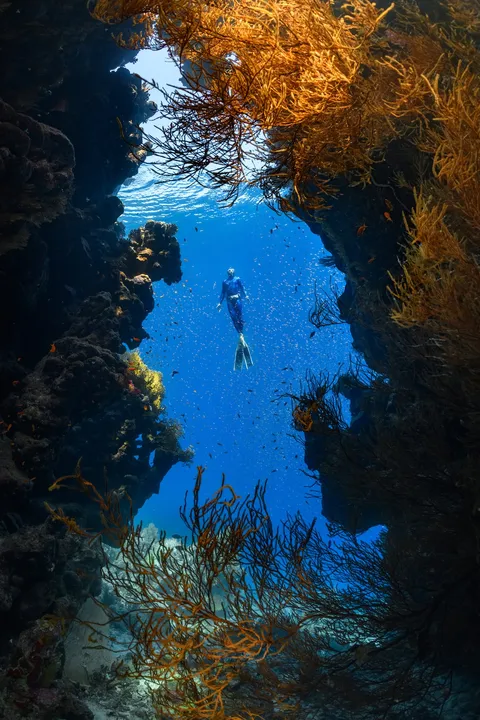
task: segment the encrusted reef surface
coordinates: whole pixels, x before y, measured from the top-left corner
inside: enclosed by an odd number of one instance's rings
[[[467,360],[449,363],[447,354],[442,355],[445,337],[432,338],[424,327],[403,327],[391,319],[396,306],[391,292],[394,277],[399,277],[407,243],[404,220],[416,205],[413,189],[419,182],[416,172],[431,181],[431,165],[420,167],[413,148],[400,143],[390,145],[384,161],[376,166],[373,183],[365,189],[338,184],[339,194],[322,215],[297,212],[319,236],[332,257],[326,261],[346,274],[346,290],[337,298],[318,298],[311,318],[319,329],[333,321],[349,323],[355,346],[368,364],[360,368],[354,365],[338,377],[312,376],[294,415],[297,430],[304,430],[306,462],[321,490],[323,516],[335,526],[355,534],[383,524],[388,530],[383,547],[385,568],[390,568],[396,579],[391,601],[407,593],[413,610],[410,621],[399,613],[396,623],[409,637],[417,665],[448,677],[449,685],[440,699],[429,697],[431,717],[472,718],[479,717],[478,670],[480,640],[478,552],[479,523],[478,482],[480,447],[478,425],[478,375],[470,374]],[[351,418],[346,422],[339,396],[350,404]],[[459,332],[458,356],[462,357],[464,336]],[[411,717],[426,717],[424,707]]]
[[[98,509],[80,492],[48,490],[58,476],[73,474],[80,457],[83,475],[103,488],[106,475],[110,491],[129,492],[135,511],[157,488],[172,465],[190,457],[179,445],[180,426],[164,417],[162,376],[147,369],[137,355],[122,356],[126,348],[133,351],[146,336],[141,323],[154,307],[152,281],[177,282],[181,279],[180,252],[173,225],[151,222],[125,239],[119,217],[124,210],[115,192],[125,179],[135,174],[146,153],[133,148],[141,136],[137,126],[156,111],[141,81],[122,65],[133,60],[135,52],[119,47],[111,37],[111,29],[93,19],[84,0],[15,2],[0,5],[0,337],[0,717],[65,718],[80,720],[93,717],[83,700],[61,681],[64,658],[63,644],[67,626],[89,594],[99,594],[102,556],[80,539],[65,535],[47,513],[45,502],[62,509],[87,527],[99,527]]]

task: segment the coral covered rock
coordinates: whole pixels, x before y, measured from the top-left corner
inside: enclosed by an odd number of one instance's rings
[[[147,334],[141,325],[153,306],[152,278],[173,281],[180,275],[180,257],[173,238],[163,242],[162,271],[137,269],[130,245],[116,232],[116,223],[124,208],[114,193],[125,179],[134,175],[148,151],[137,147],[143,136],[138,126],[156,110],[142,81],[122,66],[136,54],[114,42],[108,29],[91,17],[85,0],[69,0],[61,5],[45,0],[30,6],[15,0],[0,5],[0,305],[0,501],[0,675],[9,679],[0,689],[0,715],[10,718],[90,720],[92,714],[69,684],[62,681],[64,633],[89,593],[98,594],[101,557],[87,543],[65,538],[58,523],[47,522],[46,502],[53,500],[48,489],[59,475],[71,473],[81,457],[94,482],[103,487],[106,471],[112,488],[127,487],[136,509],[154,492],[173,463],[190,457],[180,449],[177,426],[159,415],[156,399],[129,376],[127,359],[120,357],[126,347],[137,347]],[[57,493],[58,504],[94,528],[100,519],[82,493]]]
[[[136,273],[146,273],[154,281],[162,279],[169,285],[180,281],[182,276],[180,261],[180,248],[176,236],[177,228],[174,224],[150,221],[143,227],[132,231],[129,236],[131,251],[128,261],[129,267]]]

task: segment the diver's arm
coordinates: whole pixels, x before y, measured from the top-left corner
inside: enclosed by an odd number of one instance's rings
[[[222,289],[218,304],[217,305],[217,309],[220,310],[221,308],[221,306],[226,294],[226,284],[224,280],[222,284]]]
[[[238,279],[238,283],[240,291],[240,296],[245,299],[249,301],[249,297],[246,292],[242,281],[239,277]]]

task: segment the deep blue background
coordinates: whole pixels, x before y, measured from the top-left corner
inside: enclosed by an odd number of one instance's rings
[[[165,404],[171,417],[180,419],[185,427],[184,445],[192,445],[196,453],[193,467],[176,466],[165,479],[159,496],[148,501],[138,518],[158,524],[169,533],[182,531],[174,514],[200,463],[207,467],[206,488],[215,490],[223,472],[241,495],[252,488],[257,480],[269,478],[271,514],[276,519],[301,507],[310,515],[319,514],[318,501],[304,505],[305,486],[311,482],[304,474],[302,439],[291,427],[291,401],[287,398],[276,401],[284,392],[297,392],[308,370],[337,372],[339,365],[347,361],[352,339],[346,326],[320,330],[310,339],[313,328],[308,321],[308,312],[313,302],[313,285],[328,287],[330,282],[342,283],[342,277],[318,263],[324,254],[320,240],[304,225],[274,214],[250,191],[232,209],[220,209],[214,194],[197,188],[188,190],[155,184],[155,178],[145,166],[133,184],[120,193],[126,209],[123,219],[129,230],[151,219],[177,223],[182,254],[183,282],[169,287],[162,282],[155,284],[156,308],[144,324],[152,339],[143,342],[139,351],[151,367],[163,372],[166,389]],[[254,368],[240,372],[232,371],[237,337],[224,303],[220,312],[216,310],[221,283],[230,264],[242,278],[251,300],[245,306],[247,323],[244,335],[253,353]]]
[[[298,391],[307,371],[335,373],[351,352],[351,337],[347,326],[318,331],[310,338],[313,328],[308,321],[308,312],[313,303],[313,286],[326,287],[332,282],[344,286],[341,274],[318,263],[325,254],[320,238],[312,234],[306,225],[275,214],[260,202],[258,191],[249,189],[230,210],[219,207],[219,195],[197,186],[187,188],[178,183],[159,186],[151,169],[145,164],[133,182],[119,193],[125,206],[126,231],[152,220],[176,223],[181,247],[183,281],[168,288],[163,282],[155,284],[156,306],[144,325],[152,340],[143,342],[139,351],[151,367],[162,371],[166,388],[165,404],[169,415],[180,420],[185,428],[184,446],[192,445],[196,454],[191,468],[179,464],[165,477],[160,494],[147,501],[137,519],[154,523],[169,534],[183,531],[177,511],[186,490],[192,487],[197,465],[206,466],[205,489],[210,493],[218,487],[223,472],[240,495],[250,491],[258,480],[268,478],[270,511],[275,522],[300,508],[308,517],[319,516],[319,500],[304,500],[310,480],[304,473],[302,435],[292,431],[290,400],[275,401],[282,393]],[[216,306],[227,267],[232,265],[243,280],[251,301],[246,306],[245,336],[253,354],[254,368],[236,374],[232,369],[237,337],[225,306],[217,313]],[[175,83],[180,73],[162,54],[144,51],[131,69],[146,78],[154,78],[162,84]],[[155,132],[151,121],[147,130]]]

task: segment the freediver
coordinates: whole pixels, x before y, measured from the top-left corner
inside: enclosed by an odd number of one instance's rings
[[[217,309],[221,309],[223,300],[226,299],[229,313],[235,329],[239,334],[239,340],[235,355],[234,370],[241,370],[244,364],[247,369],[253,365],[251,354],[243,334],[244,325],[243,310],[243,300],[249,300],[240,277],[236,276],[234,268],[227,269],[227,277],[222,284],[222,289]]]

